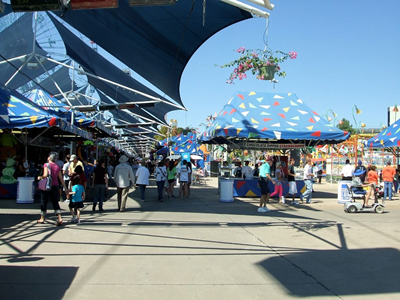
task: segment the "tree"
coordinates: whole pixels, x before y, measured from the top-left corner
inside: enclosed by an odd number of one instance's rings
[[[170,122],[171,127],[165,126],[160,126],[158,130],[160,134],[155,136],[155,139],[160,140],[161,140],[175,136],[182,133],[186,135],[189,133],[196,133],[197,131],[195,128],[187,126],[186,128],[178,127],[177,124],[177,120],[172,119]]]
[[[344,118],[343,118],[336,127],[344,131],[351,132],[349,133],[354,134],[356,131],[350,123],[350,121]]]

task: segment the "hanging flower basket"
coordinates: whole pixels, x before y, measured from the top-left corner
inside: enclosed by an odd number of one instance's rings
[[[247,78],[246,72],[249,71],[260,80],[273,80],[275,75],[277,76],[286,77],[286,72],[281,70],[280,65],[282,63],[289,58],[294,60],[297,56],[297,53],[292,51],[288,53],[280,51],[273,51],[269,49],[261,50],[260,49],[254,50],[248,49],[247,51],[243,46],[235,51],[242,55],[237,59],[227,64],[219,66],[223,68],[228,67],[234,67],[234,69],[226,83],[232,83],[236,79],[242,80],[243,78]],[[275,56],[277,54],[283,55],[281,57]]]
[[[276,70],[276,66],[273,64],[270,65],[262,67],[259,69],[257,79],[262,80],[273,80],[275,75]]]

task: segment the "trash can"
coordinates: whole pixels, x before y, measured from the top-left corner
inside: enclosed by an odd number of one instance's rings
[[[34,177],[18,177],[17,180],[17,203],[34,203],[34,184],[33,186],[34,181]]]
[[[221,178],[220,181],[220,202],[226,202],[226,203],[235,201],[234,200],[233,193],[233,188],[234,180],[232,179],[225,179]]]
[[[351,184],[351,181],[339,181],[338,184],[338,203],[346,203],[351,202],[351,200],[348,189],[348,184]]]

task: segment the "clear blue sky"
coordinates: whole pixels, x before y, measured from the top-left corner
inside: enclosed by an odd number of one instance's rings
[[[363,122],[369,127],[379,127],[381,123],[387,124],[387,107],[398,104],[400,109],[399,87],[400,83],[400,0],[373,1],[369,0],[345,0],[333,1],[311,0],[304,1],[292,0],[271,0],[275,7],[270,13],[268,33],[268,45],[272,50],[295,51],[299,54],[296,60],[288,60],[281,66],[287,73],[286,78],[277,77],[280,82],[276,84],[275,91],[281,93],[290,92],[296,94],[308,105],[321,115],[326,113],[329,108],[335,111],[340,119],[347,118],[354,127],[352,108],[355,104],[362,110],[362,114],[356,116],[357,123]],[[207,115],[219,113],[235,91],[273,91],[272,82],[256,80],[250,73],[247,79],[231,84],[224,83],[232,70],[213,66],[225,64],[238,57],[233,50],[242,47],[253,49],[264,48],[264,36],[267,21],[263,18],[255,18],[236,24],[218,33],[202,45],[192,58],[184,71],[181,82],[181,97],[188,111],[170,112],[166,119],[177,119],[180,127],[198,127],[203,131],[204,127],[199,127],[199,123],[204,123]]]

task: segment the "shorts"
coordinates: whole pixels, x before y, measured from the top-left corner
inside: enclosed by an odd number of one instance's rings
[[[261,195],[266,195],[270,193],[269,186],[269,180],[265,177],[260,177],[259,180],[259,184],[261,192]]]
[[[297,189],[296,181],[289,181],[289,189],[288,193],[292,195],[294,195],[298,192]]]
[[[72,200],[69,204],[69,208],[72,209],[79,209],[84,207],[83,201],[77,202],[72,202]]]
[[[174,183],[175,179],[168,179],[168,183]]]
[[[179,182],[183,184],[188,183],[188,181],[181,181]]]

